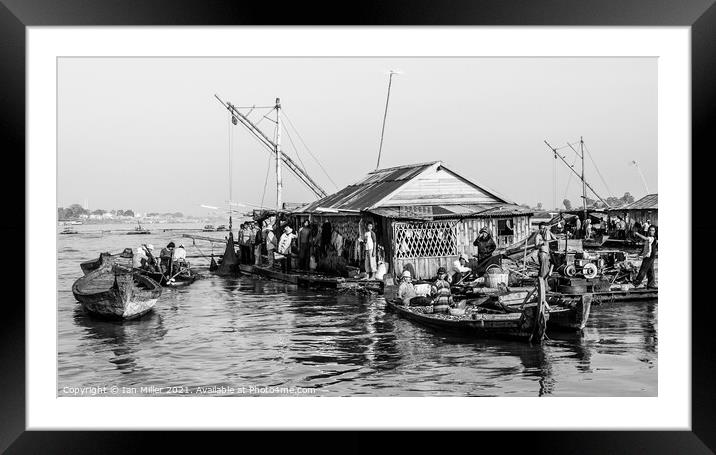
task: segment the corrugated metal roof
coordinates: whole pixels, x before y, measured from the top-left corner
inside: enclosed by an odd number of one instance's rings
[[[615,210],[658,210],[658,193],[656,194],[651,194],[647,195],[640,199],[632,203]]]
[[[423,163],[377,170],[369,173],[365,178],[335,193],[310,204],[296,211],[299,213],[304,212],[313,212],[320,208],[328,208],[338,210],[358,211],[371,207],[399,188],[410,180],[438,162]]]
[[[488,217],[525,216],[533,214],[533,210],[527,209],[518,205],[508,204],[475,204],[471,205],[437,205],[427,206],[430,210],[427,211],[433,215],[423,215],[403,210],[399,207],[380,207],[369,210],[370,213],[389,218],[412,219],[444,219],[455,218]]]

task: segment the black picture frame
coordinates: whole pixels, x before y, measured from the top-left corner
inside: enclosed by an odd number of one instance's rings
[[[710,172],[704,158],[712,153],[716,130],[709,121],[716,102],[716,8],[713,0],[570,0],[412,1],[312,2],[296,2],[284,5],[273,2],[161,0],[150,1],[0,0],[0,51],[2,107],[0,114],[6,172],[3,181],[5,195],[17,194],[20,183],[8,178],[15,163],[25,166],[25,28],[29,26],[149,25],[153,26],[210,25],[428,25],[451,26],[467,25],[564,26],[691,26],[692,63],[692,151],[692,206],[692,210],[706,206],[707,189],[698,172]],[[0,450],[9,453],[127,453],[158,441],[164,450],[219,447],[223,440],[236,438],[235,433],[131,432],[25,431],[25,336],[24,291],[16,277],[21,273],[42,273],[40,266],[26,269],[25,242],[42,241],[25,237],[24,216],[12,213],[0,228],[10,249],[2,264],[3,274],[20,295],[3,303],[0,336],[0,411]],[[716,395],[711,385],[716,377],[716,359],[711,354],[715,339],[711,324],[716,318],[715,305],[688,282],[682,284],[692,290],[692,302],[663,302],[668,305],[692,306],[692,431],[568,431],[546,432],[480,432],[478,445],[485,449],[494,443],[499,447],[509,440],[508,449],[557,453],[716,453]],[[374,449],[373,435],[363,432],[349,433],[332,432],[334,450],[368,451]],[[715,230],[709,226],[709,216],[686,220],[665,220],[691,230],[694,239],[704,239],[708,244]],[[296,435],[270,437],[270,450],[296,449],[313,438]],[[441,439],[425,433],[386,437],[405,448],[408,440],[424,443],[431,439],[439,443]],[[692,256],[692,269],[696,278],[708,275],[697,271],[706,269],[706,251]],[[525,410],[539,419],[539,410]],[[687,243],[676,248],[692,248]],[[266,442],[266,435],[256,437]],[[581,410],[575,409],[576,420]]]

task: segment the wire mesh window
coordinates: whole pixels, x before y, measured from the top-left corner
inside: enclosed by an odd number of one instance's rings
[[[397,222],[393,223],[393,236],[395,243],[395,258],[414,258],[437,257],[454,256],[458,254],[457,247],[457,230],[454,222],[446,222],[432,221],[434,222],[415,223]]]

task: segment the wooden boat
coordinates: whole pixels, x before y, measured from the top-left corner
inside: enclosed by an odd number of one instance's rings
[[[102,253],[99,258],[80,263],[80,267],[85,275],[99,268],[104,263],[110,262],[112,264],[118,264],[128,268],[132,268],[132,261],[133,253],[131,248],[126,248],[123,252],[119,254]]]
[[[72,228],[68,227],[67,227],[59,233],[65,235],[78,234],[78,231]]]
[[[217,232],[222,231],[228,231],[227,227],[224,225],[220,225],[215,229]]]
[[[239,273],[239,259],[236,253],[233,235],[231,231],[228,237],[224,254],[217,268],[212,271],[218,275],[223,276],[235,275]]]
[[[213,225],[205,225],[203,229],[201,230],[204,232],[215,232],[216,230]]]
[[[198,275],[190,270],[183,271],[175,275],[169,279],[160,272],[153,272],[142,270],[138,270],[141,274],[149,277],[163,286],[168,287],[181,287],[191,285],[198,277]]]
[[[594,298],[593,293],[585,293],[570,295],[546,291],[545,299],[549,306],[549,317],[546,328],[550,331],[578,331],[584,329],[589,317],[592,303]],[[527,303],[534,303],[538,300],[534,288],[506,288],[502,289],[492,288],[477,288],[477,292],[466,295],[457,294],[453,297],[458,301],[462,299],[467,301],[474,305],[492,309],[510,312],[521,312],[521,307]]]
[[[138,226],[132,231],[127,232],[128,235],[141,235],[152,234],[149,230],[142,228],[141,224],[138,223]]]
[[[432,329],[441,331],[462,333],[479,338],[504,338],[540,341],[543,337],[545,329],[543,325],[549,318],[549,314],[543,311],[540,315],[542,305],[536,303],[526,304],[520,311],[499,313],[487,311],[483,312],[467,312],[462,315],[452,314],[448,311],[435,312],[433,306],[405,306],[400,299],[387,299],[387,308],[400,316]]]
[[[101,253],[99,260],[99,264],[96,268],[74,282],[72,289],[73,294],[87,312],[100,317],[125,320],[137,318],[152,310],[162,292],[162,288],[157,282],[133,269],[117,263],[109,253]]]

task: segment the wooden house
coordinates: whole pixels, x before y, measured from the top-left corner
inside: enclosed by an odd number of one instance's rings
[[[645,221],[649,221],[651,225],[658,225],[658,194],[649,194],[640,199],[619,208],[611,209],[608,212],[610,217],[619,217],[623,219],[639,223],[643,225]]]
[[[298,226],[306,219],[321,226],[328,226],[341,235],[343,257],[352,265],[362,267],[362,253],[360,239],[368,221],[373,222],[377,240],[389,273],[401,272],[406,264],[412,263],[418,278],[434,277],[439,266],[446,266],[450,271],[459,254],[477,255],[477,248],[472,245],[482,227],[488,227],[499,247],[503,247],[525,238],[531,233],[530,220],[532,211],[515,204],[496,192],[462,177],[439,161],[376,170],[352,185],[292,212]]]

